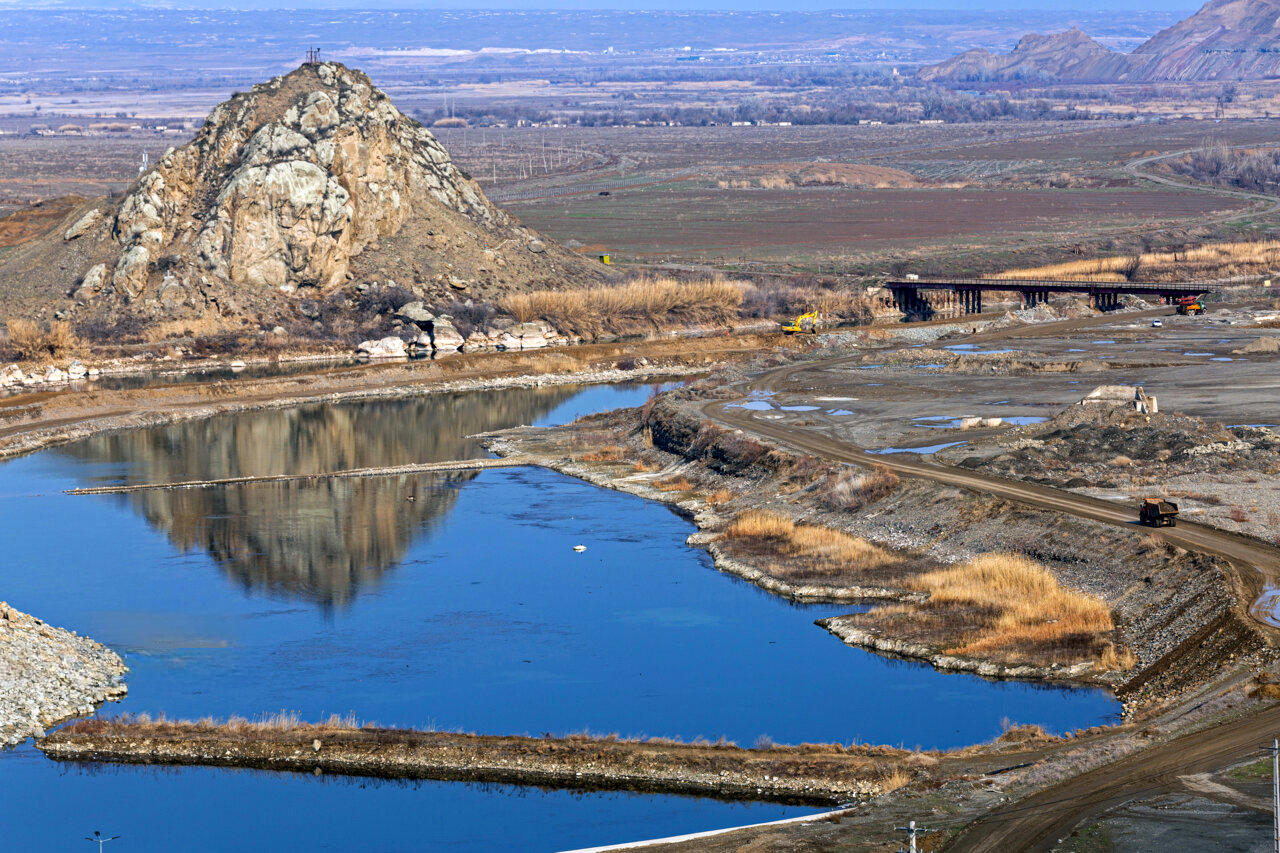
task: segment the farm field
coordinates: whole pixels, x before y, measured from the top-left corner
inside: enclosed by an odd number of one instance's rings
[[[559,239],[603,246],[620,255],[640,259],[717,256],[774,258],[846,255],[919,246],[921,241],[952,240],[989,244],[1035,238],[1050,238],[1059,232],[1108,231],[1141,221],[1193,218],[1239,206],[1223,199],[1198,193],[1127,188],[1095,190],[894,189],[800,188],[777,190],[724,190],[686,183],[674,183],[616,191],[608,197],[592,196],[510,204],[513,211],[532,227]]]

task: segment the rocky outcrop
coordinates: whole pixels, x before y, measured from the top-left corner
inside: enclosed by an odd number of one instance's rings
[[[121,678],[127,669],[118,655],[95,641],[51,626],[0,601],[0,746],[11,745],[32,736],[42,736],[45,729],[73,717],[92,713],[97,703],[121,698],[127,690]]]
[[[102,223],[103,217],[102,212],[94,208],[75,222],[64,234],[64,240],[69,241],[76,239],[90,233]]]
[[[82,247],[75,267],[83,279],[63,292],[95,309],[141,314],[158,319],[237,314],[282,315],[298,313],[290,299],[344,287],[352,280],[391,283],[388,270],[427,301],[453,293],[459,280],[478,294],[603,276],[590,262],[527,229],[488,201],[425,127],[400,113],[363,73],[335,63],[307,65],[236,96],[215,108],[192,143],[168,151],[105,216],[93,209],[65,231],[64,239]]]

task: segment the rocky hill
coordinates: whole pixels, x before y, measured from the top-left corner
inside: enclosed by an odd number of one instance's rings
[[[234,96],[214,109],[193,141],[166,153],[122,198],[96,200],[80,206],[54,232],[18,247],[0,258],[0,308],[8,315],[58,308],[79,317],[135,315],[151,322],[171,320],[223,322],[246,318],[263,322],[295,316],[300,304],[389,281],[423,299],[489,297],[532,287],[558,287],[604,277],[598,266],[537,235],[491,203],[426,128],[400,113],[363,73],[334,63],[308,65]]]
[[[1054,35],[1027,35],[1009,54],[994,54],[984,50],[973,50],[921,70],[922,79],[939,81],[1026,80],[1097,82],[1145,81],[1202,81],[1264,79],[1280,76],[1280,0],[1209,0],[1197,13],[1160,32],[1129,54],[1114,52],[1075,29]]]
[[[1079,29],[1074,28],[1065,32],[1049,35],[1031,34],[1024,36],[1009,54],[996,54],[984,49],[970,50],[940,64],[922,69],[919,75],[926,80],[972,81],[997,80],[1051,81],[1056,80],[1102,80],[1113,79],[1126,73],[1129,60],[1127,56],[1113,51],[1092,39]]]

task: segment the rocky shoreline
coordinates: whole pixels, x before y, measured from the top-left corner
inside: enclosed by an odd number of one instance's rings
[[[89,714],[102,702],[120,700],[128,690],[122,678],[127,669],[119,655],[93,640],[53,626],[0,602],[0,746],[10,746],[31,737],[42,737],[46,729],[72,718]]]

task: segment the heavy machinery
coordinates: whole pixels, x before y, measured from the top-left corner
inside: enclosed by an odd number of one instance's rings
[[[781,330],[787,334],[793,334],[803,332],[807,332],[811,333],[815,331],[819,318],[817,312],[810,312],[798,316],[794,320],[789,323],[782,323]]]
[[[1139,520],[1141,524],[1153,527],[1176,526],[1176,518],[1179,512],[1177,504],[1158,498],[1143,498],[1139,512]]]
[[[1180,298],[1176,304],[1176,310],[1179,315],[1186,315],[1193,316],[1203,314],[1205,310],[1205,307],[1202,296],[1189,296]]]

